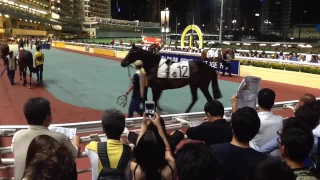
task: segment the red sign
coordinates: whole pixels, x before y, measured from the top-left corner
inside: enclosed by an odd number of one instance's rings
[[[161,38],[155,37],[143,37],[142,40],[145,44],[161,44]]]

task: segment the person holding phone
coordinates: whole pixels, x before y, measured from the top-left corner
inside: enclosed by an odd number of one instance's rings
[[[126,93],[125,96],[126,96],[132,91],[133,91],[129,108],[129,112],[128,117],[129,118],[133,117],[134,112],[136,112],[141,116],[143,115],[144,109],[143,104],[144,106],[145,95],[144,90],[145,92],[145,76],[142,71],[141,69],[143,68],[143,62],[140,60],[138,60],[134,62],[134,63],[136,67],[136,71],[132,79],[132,84],[129,89]]]
[[[166,132],[164,132],[161,123],[160,116],[156,113],[154,113],[154,116],[150,118],[147,117],[146,112],[143,117],[143,121],[141,126],[141,130],[138,137],[137,144],[133,151],[133,160],[130,165],[130,169],[134,180],[175,180],[175,160],[173,157],[169,143],[166,137]]]

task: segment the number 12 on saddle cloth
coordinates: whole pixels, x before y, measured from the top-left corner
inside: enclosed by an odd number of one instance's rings
[[[159,65],[157,75],[158,78],[162,78],[177,79],[186,79],[190,77],[189,62],[187,61],[182,61],[178,63],[172,63],[169,67],[166,59],[161,59]]]

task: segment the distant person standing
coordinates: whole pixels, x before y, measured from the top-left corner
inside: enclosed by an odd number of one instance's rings
[[[36,67],[37,81],[38,81],[42,82],[43,80],[43,69],[44,59],[44,55],[40,50],[40,46],[37,46],[36,48],[37,52],[34,55],[35,63]]]
[[[5,66],[7,70],[9,80],[12,86],[13,84],[14,86],[15,69],[16,71],[17,65],[16,60],[14,56],[13,55],[13,51],[10,51],[8,56],[5,59]]]
[[[230,62],[232,59],[231,54],[230,56],[231,52],[230,49],[226,54],[225,58],[222,63],[223,65],[223,69],[222,76],[226,75],[225,74],[226,68],[228,68],[229,77],[232,77],[231,70],[232,66],[231,68],[231,62]]]

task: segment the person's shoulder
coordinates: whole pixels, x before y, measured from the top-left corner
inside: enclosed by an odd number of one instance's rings
[[[100,143],[96,141],[92,141],[86,145],[85,149],[91,150],[97,152],[98,143]]]
[[[252,157],[253,155],[256,159],[261,160],[262,160],[268,157],[267,155],[261,152],[254,150],[256,149],[251,148],[251,152],[250,153]]]
[[[28,133],[28,129],[24,129],[17,131],[14,135],[12,139],[12,142],[17,142],[24,139],[24,138]]]
[[[210,146],[210,147],[213,151],[217,153],[222,152],[226,152],[224,151],[230,149],[231,145],[230,143],[224,143],[222,144],[215,144]]]

